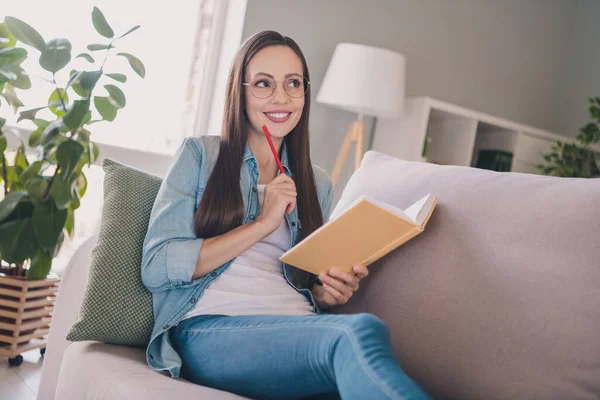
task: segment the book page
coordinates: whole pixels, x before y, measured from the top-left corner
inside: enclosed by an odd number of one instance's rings
[[[417,222],[418,220],[419,214],[422,210],[428,199],[428,198],[432,195],[428,194],[422,198],[405,210],[405,213],[410,216],[410,218],[414,221],[419,225],[421,225]]]
[[[404,211],[400,209],[385,202],[381,201],[369,196],[364,195],[360,198],[369,201],[374,204],[412,223],[415,223],[415,219],[414,219]]]

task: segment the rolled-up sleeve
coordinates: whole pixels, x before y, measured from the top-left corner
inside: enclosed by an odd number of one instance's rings
[[[197,206],[196,201],[202,162],[202,150],[192,138],[186,138],[176,153],[175,158],[161,185],[151,213],[148,228],[143,247],[141,273],[143,284],[152,292],[174,289],[184,286],[188,287],[199,283],[201,279],[192,279],[204,240],[196,237],[193,227],[194,214]]]

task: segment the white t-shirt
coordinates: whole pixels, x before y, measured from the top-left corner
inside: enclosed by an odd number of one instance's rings
[[[280,256],[290,248],[291,233],[284,217],[278,229],[237,257],[227,269],[214,281],[208,286],[202,296],[193,309],[188,312],[182,319],[186,319],[196,315],[219,314],[234,316],[239,315],[308,315],[313,314],[313,308],[308,300],[288,283],[283,275],[283,263],[279,260]],[[262,208],[265,186],[258,184],[258,191],[259,201]]]

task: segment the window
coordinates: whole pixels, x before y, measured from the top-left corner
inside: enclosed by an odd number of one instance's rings
[[[96,0],[92,3],[75,0],[54,0],[50,2],[36,2],[34,7],[28,2],[9,2],[1,7],[2,21],[7,14],[20,19],[33,26],[46,40],[57,37],[65,37],[71,41],[73,58],[82,51],[90,53],[96,61],[95,68],[100,67],[106,51],[89,52],[86,47],[89,43],[107,43],[107,39],[99,35],[92,26],[91,13],[94,5],[100,8],[117,36],[136,25],[141,25],[140,29],[117,42],[115,49],[111,50],[104,68],[105,72],[122,72],[128,76],[127,83],[120,84],[104,76],[95,88],[94,95],[105,95],[103,84],[114,83],[122,87],[127,98],[127,106],[121,110],[113,122],[102,122],[91,126],[93,140],[125,147],[164,153],[174,153],[183,136],[183,118],[186,100],[185,95],[195,40],[198,11],[201,1],[140,2],[121,0]],[[50,73],[41,69],[38,63],[39,51],[26,46],[30,57],[23,65],[27,71],[33,71],[38,77],[32,77],[32,89],[18,92],[27,109],[43,105],[54,89],[53,85],[39,78],[51,78]],[[146,68],[146,76],[143,80],[131,69],[125,59],[115,55],[119,50],[130,53],[142,60]],[[64,86],[70,72],[67,66],[56,75],[60,86]],[[4,105],[0,111],[10,124],[14,124],[16,119],[9,108]],[[92,69],[91,64],[80,57],[72,67]],[[24,121],[20,126],[28,127]]]
[[[96,6],[102,11],[117,36],[136,25],[142,25],[140,29],[118,42],[104,68],[105,72],[119,72],[128,75],[127,83],[120,84],[127,98],[127,106],[119,112],[114,122],[101,122],[91,126],[92,138],[100,147],[100,158],[108,157],[153,173],[160,173],[185,136],[204,134],[219,134],[221,121],[227,72],[240,43],[247,0],[217,0],[175,1],[166,3],[138,2],[131,0],[96,0],[92,3],[75,0],[55,0],[51,2],[36,2],[35,8],[28,2],[11,2],[0,7],[0,20],[8,15],[21,19],[32,26],[47,40],[63,36],[72,42],[72,58],[82,52],[91,53],[99,67],[106,51],[90,52],[85,47],[92,43],[108,43],[94,29],[91,20],[92,8]],[[53,263],[53,271],[62,273],[75,249],[88,237],[98,232],[100,224],[103,190],[103,171],[98,165],[84,170],[88,180],[88,189],[76,214],[75,238],[65,240],[62,251]],[[55,87],[38,77],[51,78],[50,74],[39,67],[37,50],[26,46],[30,58],[22,65],[32,76],[32,90],[16,92],[28,109],[45,104]],[[122,57],[114,57],[120,51],[131,53],[142,60],[146,68],[146,78],[141,80]],[[7,119],[7,125],[16,125],[17,116],[4,103],[0,115]],[[95,89],[94,95],[104,95],[104,84],[116,82],[104,76]],[[68,67],[57,74],[57,81],[64,86],[69,72]],[[77,59],[74,68],[92,69],[91,65],[83,59]],[[33,128],[27,120],[18,125],[23,128]],[[45,118],[41,111],[37,117]],[[48,120],[53,116],[46,114]]]

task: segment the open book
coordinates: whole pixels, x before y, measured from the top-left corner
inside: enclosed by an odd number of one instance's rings
[[[352,203],[307,237],[280,257],[281,261],[312,273],[318,274],[333,268],[348,272],[356,265],[369,265],[419,234],[423,231],[437,203],[437,197],[429,194],[403,210],[371,197],[364,195]]]

